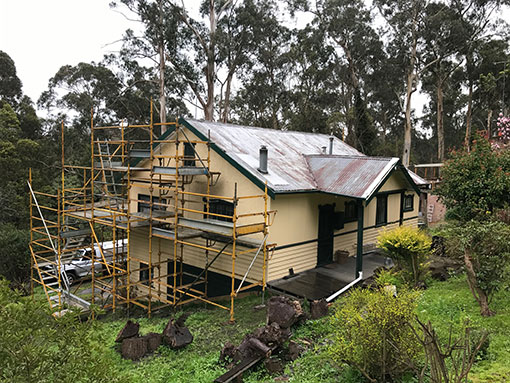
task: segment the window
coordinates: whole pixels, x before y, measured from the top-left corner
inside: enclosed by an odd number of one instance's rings
[[[404,197],[403,206],[403,210],[404,212],[413,211],[414,209],[414,195],[405,195]]]
[[[184,144],[184,160],[183,165],[186,166],[195,166],[195,153],[194,144],[193,144],[186,142]]]
[[[386,194],[384,195],[378,195],[377,197],[376,218],[376,226],[383,225],[387,224],[387,207],[388,195]]]
[[[345,205],[344,222],[350,222],[357,221],[358,217],[357,205],[356,201],[348,201],[350,202],[345,202]]]
[[[142,194],[138,194],[138,207],[137,211],[141,213],[149,213],[150,211],[150,196],[148,195]],[[166,210],[166,206],[159,205],[162,204],[166,204],[166,199],[161,199],[157,197],[153,196],[152,199],[152,211],[162,211]],[[147,201],[147,203],[145,202],[141,202],[143,201]]]
[[[220,217],[212,215],[204,215],[204,219],[205,218],[213,219],[221,221],[232,222],[232,217],[234,213],[234,206],[233,202],[231,202],[219,199],[209,199],[209,212],[211,213],[225,215],[230,217]],[[206,206],[205,204],[204,211],[206,211]],[[205,203],[205,198],[204,201]]]
[[[146,286],[149,286],[149,269],[148,265],[141,263],[140,264],[139,279],[142,284]],[[154,268],[150,268],[150,274],[152,280],[154,277]]]

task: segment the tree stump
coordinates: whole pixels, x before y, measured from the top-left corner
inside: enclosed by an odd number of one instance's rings
[[[127,338],[122,341],[121,350],[121,354],[123,358],[128,359],[134,361],[138,360],[145,356],[148,352],[148,344],[147,340],[143,337],[136,337],[132,338]]]
[[[282,328],[289,328],[299,320],[304,314],[300,304],[298,301],[294,301],[284,296],[277,296],[269,299],[268,303],[267,316],[267,324],[276,323]]]
[[[133,337],[137,337],[139,334],[139,323],[132,322],[131,320],[128,320],[124,327],[121,330],[118,334],[116,339],[115,342],[120,343],[122,343],[124,339],[132,338]]]
[[[324,299],[320,299],[322,300],[315,300],[311,302],[310,309],[311,319],[318,319],[327,315],[328,313],[328,304],[326,300]]]
[[[193,337],[188,328],[179,326],[172,320],[170,320],[164,330],[162,335],[164,343],[174,349],[179,349],[184,347],[189,344],[193,341]]]

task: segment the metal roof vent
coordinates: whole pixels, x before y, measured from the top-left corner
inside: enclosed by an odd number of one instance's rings
[[[322,146],[321,148],[322,150],[321,154],[325,155],[327,153],[326,149],[327,151],[327,147],[326,146]]]
[[[259,168],[257,169],[260,173],[267,174],[268,172],[267,168],[268,160],[268,150],[266,146],[262,145],[260,148],[259,153]]]
[[[333,146],[334,138],[335,137],[331,136],[329,138],[329,155],[332,155],[333,153]]]

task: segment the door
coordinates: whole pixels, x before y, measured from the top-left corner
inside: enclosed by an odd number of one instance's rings
[[[333,240],[335,217],[334,210],[336,205],[332,204],[326,205],[319,205],[318,239],[318,255],[317,264],[318,266],[330,263],[333,261]]]

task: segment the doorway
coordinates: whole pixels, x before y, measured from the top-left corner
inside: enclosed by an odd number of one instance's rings
[[[328,264],[333,262],[333,244],[335,224],[335,212],[334,214],[335,204],[328,204],[324,205],[319,205],[318,239],[318,251],[317,266]]]

